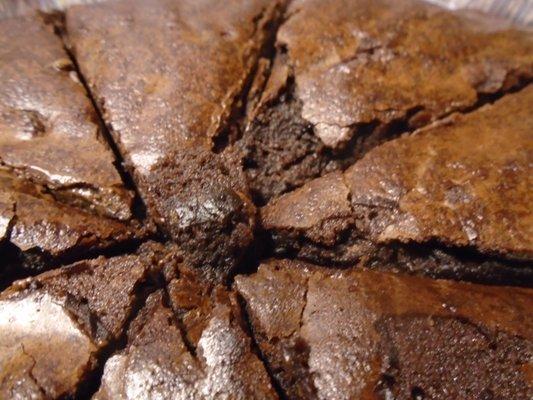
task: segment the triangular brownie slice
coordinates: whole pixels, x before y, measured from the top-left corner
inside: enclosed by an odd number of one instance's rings
[[[456,114],[442,122],[377,147],[344,173],[336,172],[313,181],[295,191],[280,197],[262,209],[262,225],[269,231],[277,252],[295,252],[298,257],[312,261],[348,265],[361,261],[367,265],[385,266],[385,260],[390,260],[395,268],[441,276],[497,282],[507,277],[515,283],[527,285],[533,278],[529,261],[533,256],[533,245],[531,231],[531,213],[530,166],[533,86],[529,86],[518,93],[508,95],[495,103],[468,114]]]
[[[160,245],[145,244],[137,254],[84,261],[17,282],[0,294],[0,377],[0,397],[4,398],[42,396],[46,398],[56,398],[74,395],[95,368],[101,352],[120,338],[137,303],[141,300],[142,288],[149,280],[150,276],[161,268],[161,263],[170,264],[172,259]]]
[[[116,167],[116,160],[108,144],[103,137],[96,113],[60,39],[43,16],[34,16],[0,21],[0,253],[8,265],[2,265],[1,279],[10,280],[25,273],[20,268],[37,270],[57,263],[70,261],[91,250],[98,250],[145,236],[146,232],[134,218],[132,211],[133,193],[126,188]]]
[[[250,339],[247,335],[235,295],[220,287],[210,289],[189,276],[173,281],[168,298],[162,291],[152,294],[129,330],[127,348],[107,360],[100,389],[94,397],[99,400],[120,398],[131,399],[142,397],[150,397],[194,399],[226,398],[239,399],[273,399],[277,397],[264,366],[252,349]]]
[[[288,398],[301,399],[329,398],[394,399],[504,398],[525,399],[531,397],[531,353],[533,346],[532,325],[533,293],[531,289],[486,286],[370,271],[362,269],[334,270],[288,260],[273,260],[260,266],[258,272],[250,276],[237,276],[235,287],[245,300],[254,335],[267,362]]]

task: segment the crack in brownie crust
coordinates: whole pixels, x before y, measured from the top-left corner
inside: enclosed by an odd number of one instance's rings
[[[532,291],[533,283],[530,180],[533,47],[531,32],[519,31],[502,22],[446,11],[416,0],[231,0],[113,0],[69,8],[62,14],[0,21],[0,176],[0,354],[0,398],[144,399],[233,399],[532,399]],[[144,242],[157,224],[160,243]],[[34,274],[52,266],[56,269],[12,284],[13,279]],[[483,282],[490,286],[461,283],[456,280]],[[140,194],[133,206],[131,186]]]
[[[114,164],[116,160],[101,135],[94,110],[81,85],[66,52],[44,16],[34,16],[0,21],[0,154],[0,256],[3,264],[0,269],[0,287],[16,278],[40,271],[48,267],[86,257],[93,252],[133,242],[147,236],[151,227],[144,228],[132,215],[132,193],[126,189]]]
[[[75,394],[97,365],[98,356],[121,336],[136,301],[139,287],[161,268],[160,262],[172,263],[159,244],[144,244],[136,255],[121,256],[108,259],[103,257],[81,262],[15,283],[0,295],[0,346],[3,350],[0,355],[0,398],[58,398]]]
[[[524,399],[530,397],[532,392],[528,374],[533,350],[530,321],[533,295],[530,289],[492,287],[373,272],[364,269],[339,271],[287,260],[273,260],[260,266],[259,271],[251,276],[236,276],[235,288],[245,300],[255,337],[277,380],[290,398],[346,399],[350,398],[381,399],[411,399],[420,396],[433,399],[494,397]]]
[[[221,398],[244,399],[277,399],[263,364],[251,350],[250,341],[243,329],[239,308],[234,294],[219,286],[211,289],[199,284],[192,275],[175,278],[170,282],[167,301],[171,304],[165,304],[165,295],[160,291],[151,295],[129,330],[127,348],[107,360],[100,389],[94,399],[132,399],[151,397],[182,399],[204,399]]]
[[[287,19],[281,26],[277,35],[274,58],[271,62],[271,73],[261,97],[249,111],[241,140],[235,145],[235,151],[241,154],[254,196],[260,205],[318,176],[336,169],[343,169],[379,143],[425,125],[455,111],[468,110],[483,103],[484,99],[521,87],[531,81],[533,73],[532,43],[530,34],[510,29],[506,24],[500,25],[449,12],[417,1],[373,0],[345,1],[296,0],[291,2],[287,12]]]
[[[250,241],[255,211],[247,205],[248,192],[244,184],[231,178],[240,169],[239,162],[223,166],[225,160],[211,152],[214,138],[224,130],[254,68],[267,35],[269,23],[279,17],[281,1],[236,1],[231,7],[215,2],[151,0],[147,1],[115,2],[68,9],[66,16],[67,37],[72,46],[73,53],[117,145],[133,175],[150,214],[167,234],[181,245],[193,264],[220,268],[226,272],[233,268]],[[207,243],[203,228],[209,233],[214,253],[211,257],[200,257],[197,250]],[[203,211],[187,212],[194,203],[202,203]],[[200,178],[207,173],[207,182],[201,183]],[[192,192],[182,193],[183,187],[188,187]],[[215,168],[208,173],[204,168]],[[197,157],[191,149],[200,153]]]
[[[0,94],[0,166],[18,175],[46,187],[56,198],[112,218],[126,220],[131,218],[132,193],[126,190],[114,165],[114,156],[101,137],[95,113],[80,84],[60,40],[39,16],[0,21],[0,83],[2,87]]]
[[[314,125],[318,136],[329,146],[337,147],[358,132],[350,129],[353,125],[376,120],[385,123],[404,115],[410,110],[421,109],[411,119],[410,124],[415,127],[456,110],[460,110],[476,103],[478,94],[493,93],[510,88],[522,80],[530,80],[532,74],[531,37],[526,33],[466,18],[417,1],[362,0],[353,2],[341,0],[330,3],[313,0],[297,0],[292,2],[288,12],[291,16],[278,33],[279,42],[285,46],[296,74],[297,92],[303,103],[302,116]]]
[[[114,219],[101,217],[80,209],[60,203],[40,188],[27,181],[18,179],[10,173],[0,170],[0,255],[2,259],[2,265],[0,269],[0,287],[18,277],[34,274],[59,263],[69,262],[108,249],[123,246],[137,242],[149,236],[150,228],[141,226],[137,221],[125,222]]]
[[[471,248],[480,254],[498,255],[501,260],[516,264],[530,274],[530,265],[532,245],[530,231],[531,223],[529,177],[530,131],[532,124],[529,106],[533,101],[533,88],[531,86],[470,114],[456,114],[446,120],[410,135],[386,143],[373,150],[346,171],[329,174],[271,202],[261,210],[261,225],[270,233],[278,253],[293,252],[299,257],[317,262],[330,262],[347,265],[382,257],[379,253],[386,250],[390,244],[430,243],[459,248]],[[428,274],[439,274],[433,268]],[[493,269],[497,272],[498,262]]]
[[[301,106],[297,100],[292,98],[290,92],[278,99],[276,104],[272,104],[262,113],[255,118],[245,130],[241,138],[229,151],[238,154],[242,159],[243,168],[248,178],[251,193],[255,204],[265,205],[271,198],[301,186],[308,181],[321,175],[325,172],[340,169],[342,165],[347,167],[350,157],[343,161],[336,159],[314,134],[312,127],[309,123],[299,117]]]

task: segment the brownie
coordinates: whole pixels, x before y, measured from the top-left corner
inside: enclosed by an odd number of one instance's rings
[[[132,214],[133,193],[126,188],[115,166],[115,157],[102,135],[94,109],[61,42],[44,18],[34,16],[0,21],[0,175],[0,258],[4,259],[0,272],[0,287],[13,279],[58,263],[70,262],[91,252],[126,244],[146,236],[150,228],[144,229]]]
[[[126,249],[131,245],[150,235],[150,227],[143,227],[137,222],[128,223],[114,219],[101,217],[81,209],[58,202],[53,196],[40,187],[16,177],[11,173],[0,169],[0,260],[0,288],[16,278],[36,273],[60,263],[66,263],[110,249],[117,250]]]
[[[531,169],[533,115],[533,35],[501,21],[467,13],[450,12],[419,0],[128,0],[39,2],[39,7],[57,6],[64,11],[3,20],[3,9],[26,12],[38,4],[35,0],[0,7],[0,399],[454,399],[533,399],[533,257]]]
[[[99,355],[122,336],[139,298],[142,287],[161,266],[161,261],[168,263],[172,261],[159,244],[146,244],[136,254],[82,261],[63,268],[50,271],[36,277],[16,282],[0,295],[0,346],[4,349],[0,353],[0,398],[57,398],[75,395],[97,366]]]
[[[279,17],[282,1],[253,0],[232,2],[231,7],[217,1],[136,0],[108,2],[96,5],[72,7],[66,13],[67,36],[82,72],[92,91],[121,153],[129,167],[151,215],[168,236],[183,246],[184,251],[193,251],[188,260],[198,266],[208,265],[226,270],[231,269],[242,255],[250,241],[254,212],[248,205],[247,190],[241,179],[237,179],[239,164],[217,155],[211,150],[231,135],[230,122],[242,106],[242,98],[257,64],[271,22]],[[201,248],[208,239],[221,246],[212,257],[208,250],[202,260],[192,247]],[[192,216],[188,210],[194,202],[201,210]],[[209,177],[206,182],[196,182],[206,173]],[[182,192],[183,186],[191,188],[189,192]]]
[[[103,138],[94,109],[86,95],[68,55],[63,48],[61,41],[40,16],[5,20],[0,22],[0,127],[2,134],[0,142],[0,164],[2,168],[42,186],[58,200],[119,220],[127,220],[131,218],[132,193],[126,189],[116,168],[114,155]]]
[[[114,355],[107,361],[99,390],[94,399],[126,399],[149,398],[202,399],[224,398],[239,399],[278,399],[262,363],[252,351],[250,340],[243,329],[239,308],[234,295],[221,287],[213,288],[210,295],[207,290],[189,277],[181,277],[172,282],[168,294],[160,291],[151,295],[129,329],[127,346],[124,350]]]
[[[255,201],[261,206],[274,197],[300,186],[307,181],[336,169],[343,169],[374,146],[405,131],[410,131],[458,110],[469,110],[496,96],[521,87],[533,78],[533,44],[530,33],[513,30],[506,24],[446,11],[421,1],[409,0],[338,0],[325,2],[318,0],[296,0],[291,2],[272,49],[270,72],[263,89],[250,106],[243,127],[242,139],[235,146],[235,151],[241,155]]]
[[[202,270],[205,276],[217,280],[223,279],[235,266],[243,256],[248,245],[252,242],[256,210],[247,195],[245,179],[239,171],[232,168],[230,163],[203,147],[186,143],[177,151],[165,157],[154,167],[151,179],[148,205],[153,207],[152,215],[161,226],[166,226],[171,237],[177,242],[187,258],[187,263]]]
[[[235,286],[245,301],[255,336],[269,367],[289,399],[317,398],[340,399],[354,398],[375,399],[443,399],[458,398],[479,399],[496,398],[529,399],[533,394],[530,375],[533,346],[532,327],[533,292],[529,289],[485,286],[376,272],[364,269],[334,270],[288,260],[269,261],[260,266],[258,272],[250,276],[237,276]]]
[[[349,265],[361,261],[368,264],[377,258],[379,267],[385,259],[403,263],[405,269],[418,270],[436,276],[497,280],[498,268],[502,274],[516,274],[516,280],[528,285],[533,283],[531,264],[533,249],[530,232],[531,220],[530,204],[533,200],[528,186],[531,151],[531,128],[533,124],[529,107],[533,102],[533,87],[529,86],[520,92],[506,96],[495,103],[468,114],[454,114],[447,119],[411,134],[388,142],[371,151],[344,173],[335,172],[310,182],[304,186],[273,201],[261,210],[261,223],[273,240],[276,251],[316,262]],[[416,250],[418,244],[451,251],[441,257],[437,250],[425,255],[406,252],[405,247]],[[462,263],[453,252],[467,255],[468,262]]]

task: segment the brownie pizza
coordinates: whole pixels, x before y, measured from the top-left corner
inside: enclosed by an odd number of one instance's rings
[[[68,6],[59,12],[37,12],[0,18],[0,399],[529,399],[533,397],[533,85],[533,36],[530,30],[483,14],[447,10],[419,0],[113,0]]]

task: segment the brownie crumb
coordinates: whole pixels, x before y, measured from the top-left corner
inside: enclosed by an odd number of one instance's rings
[[[156,165],[147,186],[149,187],[148,204],[157,213],[156,218],[160,225],[169,227],[168,235],[177,242],[186,255],[187,261],[195,267],[203,269],[208,273],[210,269],[221,276],[230,272],[241,259],[248,245],[252,242],[255,219],[255,209],[247,195],[247,188],[238,167],[226,162],[222,157],[201,146],[190,145],[167,157]]]

